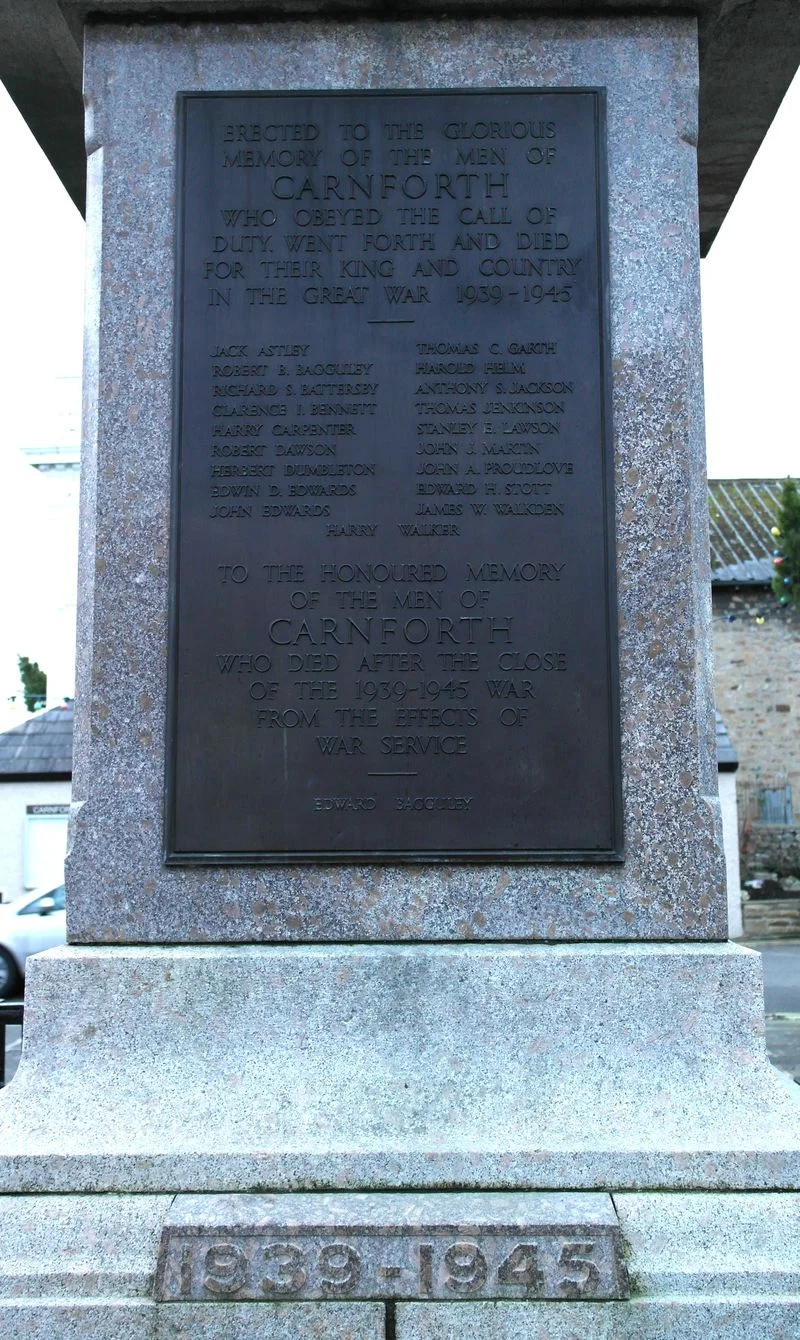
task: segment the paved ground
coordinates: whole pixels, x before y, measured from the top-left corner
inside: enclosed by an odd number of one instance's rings
[[[800,941],[747,941],[748,946],[759,951],[762,955],[765,996],[765,1008],[768,1014],[787,1013],[800,1013]]]
[[[5,1061],[6,1083],[10,1081],[16,1070],[21,1052],[21,1028],[17,1026],[7,1026],[6,1031],[6,1046]]]
[[[770,1057],[774,1064],[800,1080],[800,941],[749,941],[748,946],[761,952],[764,976],[767,1044]],[[6,1029],[6,1083],[12,1078],[18,1064],[21,1051],[21,1031],[17,1026]]]
[[[748,946],[761,952],[764,982],[767,1048],[773,1064],[786,1071],[800,1081],[800,941],[748,941]]]

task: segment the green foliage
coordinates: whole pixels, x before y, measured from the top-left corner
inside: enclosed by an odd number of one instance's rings
[[[779,534],[775,538],[775,549],[779,551],[777,557],[783,560],[776,566],[772,584],[773,593],[782,604],[800,604],[800,493],[796,480],[789,477],[783,483],[780,503],[776,524]]]
[[[27,656],[18,656],[19,675],[23,685],[26,709],[31,712],[42,706],[46,696],[47,675],[36,662],[32,662]]]

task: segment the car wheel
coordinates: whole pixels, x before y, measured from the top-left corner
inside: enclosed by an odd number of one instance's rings
[[[0,946],[0,999],[9,997],[15,993],[21,984],[20,975],[16,964],[11,954]]]

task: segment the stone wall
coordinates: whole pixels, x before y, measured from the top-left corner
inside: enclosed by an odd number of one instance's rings
[[[800,824],[788,824],[784,825],[746,822],[741,830],[741,864],[744,878],[751,878],[761,872],[769,871],[781,876],[800,876]]]
[[[770,899],[743,901],[743,909],[744,939],[772,938],[783,939],[800,939],[800,898],[795,899]]]
[[[767,588],[727,590],[713,589],[713,627],[716,706],[721,713],[739,760],[738,783],[740,824],[756,818],[747,800],[761,786],[791,785],[795,809],[800,809],[800,612],[780,608]]]

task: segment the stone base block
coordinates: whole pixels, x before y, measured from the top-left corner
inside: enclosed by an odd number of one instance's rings
[[[481,1304],[399,1304],[396,1322],[396,1340],[475,1340],[710,1340],[789,1340],[800,1333],[800,1298],[768,1300],[753,1298],[697,1300],[636,1300],[628,1303],[570,1304],[566,1305],[489,1303]]]
[[[618,1218],[609,1193],[589,1192],[302,1193],[175,1196],[163,1228],[154,1297],[160,1302],[261,1301],[328,1301],[332,1297],[380,1301],[476,1299],[624,1299],[630,1295]]]
[[[379,1303],[328,1303],[198,1304],[180,1304],[158,1307],[153,1340],[385,1340],[385,1307]]]
[[[153,1304],[119,1301],[97,1304],[67,1302],[6,1303],[0,1300],[0,1329],[5,1340],[385,1340],[385,1308],[380,1304],[357,1303],[175,1305],[162,1309]]]
[[[759,957],[735,945],[581,945],[564,946],[66,947],[33,960],[27,987],[25,1046],[18,1075],[0,1097],[0,1191],[135,1192],[442,1188],[755,1189],[800,1187],[800,1097],[783,1086],[765,1056]]]
[[[8,1196],[0,1216],[0,1332],[5,1340],[386,1340],[620,1340],[793,1340],[800,1332],[800,1193],[624,1193],[615,1198],[632,1291],[631,1301],[479,1302],[463,1297],[456,1302],[355,1302],[350,1299],[319,1302],[227,1301],[155,1302],[160,1229],[171,1217],[169,1196]],[[431,1198],[440,1211],[441,1195]],[[286,1198],[296,1208],[299,1196]],[[387,1213],[394,1198],[385,1197]]]
[[[508,1340],[709,1340],[791,1340],[800,1333],[800,1298],[772,1300],[754,1297],[710,1300],[638,1300],[626,1303],[570,1304],[503,1303],[398,1304],[393,1330],[395,1340]],[[170,1313],[151,1304],[113,1303],[98,1306],[83,1304],[0,1304],[0,1322],[5,1340],[385,1340],[388,1336],[382,1304],[317,1304],[173,1305]]]
[[[55,1301],[0,1300],[0,1330],[5,1340],[154,1340],[155,1309],[152,1304],[129,1301],[119,1301],[100,1303],[77,1302],[73,1300]]]

